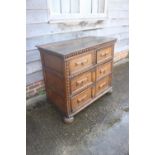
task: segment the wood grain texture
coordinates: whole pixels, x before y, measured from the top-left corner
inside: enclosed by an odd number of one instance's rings
[[[108,59],[112,58],[112,48],[111,47],[107,47],[107,48],[102,49],[104,48],[102,48],[97,51],[97,63],[104,61],[106,61]]]
[[[27,37],[26,48],[28,50],[32,50],[37,49],[36,46],[37,45],[47,44],[53,42],[63,41],[72,39],[76,39],[80,37],[89,36],[107,37],[108,37],[121,34],[124,33],[128,33],[129,31],[129,30],[128,26],[122,26],[110,27],[109,25],[109,27],[101,29],[96,29],[87,31],[83,31],[71,32],[54,34],[50,33],[48,35],[46,34],[42,36],[32,37]],[[34,30],[33,30],[34,32],[36,31]]]
[[[112,62],[107,62],[109,63],[102,64],[98,66],[97,65],[96,72],[96,78],[97,80],[111,73],[112,71],[111,67],[112,69]]]
[[[69,63],[69,70],[70,74],[72,74],[79,71],[80,70],[87,68],[91,66],[93,66],[93,52],[89,52],[88,54],[81,54],[75,57],[73,58],[75,59],[70,60]]]
[[[111,27],[111,28],[120,27],[124,27],[129,25],[129,23],[128,19],[124,18],[125,19],[119,19],[112,18],[114,19],[106,20],[101,22],[95,21],[89,21],[85,23],[85,26],[84,26],[80,23],[76,22],[66,23],[52,23],[54,24],[43,23],[37,24],[39,23],[27,24],[26,26],[27,32],[26,36],[28,37],[26,38],[33,38],[49,35],[59,34],[66,33],[70,33],[87,30],[92,31],[90,30],[102,28],[103,29]]]
[[[110,20],[111,18],[115,18],[116,20],[116,18],[120,19],[123,18],[124,19],[129,18],[129,14],[128,10],[123,11],[125,10],[110,10],[108,15],[109,15]]]
[[[26,51],[26,62],[27,64],[32,62],[40,60],[40,54],[38,50],[36,49],[37,50]]]
[[[73,52],[74,51],[80,51],[84,49],[91,48],[93,48],[95,46],[106,43],[111,42],[115,42],[116,40],[117,39],[102,37],[95,37],[91,36],[89,37],[85,37],[71,40],[59,42],[53,43],[49,43],[49,44],[37,46],[40,49],[46,49],[47,51],[55,53],[63,56],[66,55],[67,55]]]
[[[73,112],[80,108],[81,107],[87,102],[90,100],[91,100],[92,96],[91,91],[92,93],[91,88],[92,87],[89,88],[85,90],[79,94],[78,94],[72,98],[71,99],[71,108]]]
[[[48,14],[47,10],[27,10],[26,13],[26,23],[28,24],[39,23],[43,23],[48,21]]]
[[[33,10],[38,9],[36,10],[41,9],[39,10],[43,9],[47,9],[47,0],[26,0],[26,8],[27,10],[31,9],[35,9]]]
[[[71,93],[75,93],[74,92],[79,90],[82,89],[82,88],[87,86],[88,85],[92,84],[94,82],[93,79],[93,72],[91,71],[87,71],[89,72],[86,72],[77,76],[76,76],[70,80],[70,83]]]
[[[106,76],[106,77],[102,79],[96,83],[96,95],[98,95],[104,91],[109,87],[110,87],[111,79],[111,77],[110,76]]]
[[[40,71],[34,72],[30,74],[27,74],[26,77],[26,84],[28,85],[37,81],[43,80],[43,72],[41,69]]]
[[[112,84],[112,70],[114,47],[115,39],[105,38],[100,38],[93,37],[87,38],[89,37],[79,38],[80,39],[55,43],[54,45],[53,43],[46,45],[41,46],[43,47],[38,47],[40,51],[42,63],[45,85],[48,99],[57,106],[60,111],[68,118],[71,117],[79,111],[88,105],[94,100],[97,99],[100,94],[105,92],[111,88]],[[98,61],[98,56],[105,53],[107,51],[107,57],[105,56],[101,58],[101,61]],[[60,54],[63,47],[67,52],[63,52],[63,56]],[[75,47],[75,42],[77,44]]]
[[[41,62],[39,59],[38,61],[34,61],[30,63],[29,62],[26,66],[26,73],[27,75],[31,74],[35,72],[41,71],[42,69]]]

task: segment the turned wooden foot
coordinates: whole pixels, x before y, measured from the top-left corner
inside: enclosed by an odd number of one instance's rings
[[[63,121],[64,119],[64,123],[69,124],[73,122],[74,121],[74,117],[65,117],[64,115]]]
[[[112,94],[113,90],[112,88],[106,93],[111,94]]]

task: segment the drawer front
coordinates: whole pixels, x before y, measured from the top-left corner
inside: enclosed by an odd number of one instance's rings
[[[104,61],[108,59],[112,58],[112,47],[107,47],[109,48],[104,48],[97,51],[97,63],[102,62],[100,61]]]
[[[82,88],[92,83],[93,81],[93,77],[92,79],[93,73],[91,71],[89,72],[87,72],[75,77],[72,79],[71,80],[71,87],[70,85],[71,89],[71,93],[75,92],[73,91],[77,91],[77,90]]]
[[[71,60],[69,62],[69,66],[70,74],[71,74],[84,69],[88,67],[93,65],[93,54],[91,53],[87,54],[77,56]]]
[[[111,80],[111,76],[107,76],[101,80],[97,82],[96,87],[96,93],[97,95],[103,92],[110,86]]]
[[[71,99],[71,103],[72,111],[75,111],[76,110],[85,104],[90,100],[92,96],[91,91],[92,88],[89,88],[85,90],[79,94],[75,96]]]
[[[112,72],[112,62],[108,62],[108,63],[100,65],[96,68],[96,78],[99,79]]]

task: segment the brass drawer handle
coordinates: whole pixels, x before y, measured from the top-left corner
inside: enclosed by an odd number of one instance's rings
[[[89,61],[86,59],[85,59],[82,61],[76,62],[75,65],[83,65]]]
[[[78,84],[76,85],[84,84],[82,83],[87,82],[88,78],[88,77],[85,78],[76,82]]]
[[[100,86],[99,84],[99,88],[103,88],[106,84],[106,82],[102,83]]]
[[[102,57],[106,57],[108,54],[108,52],[104,52],[106,53],[101,53],[100,56]]]
[[[87,96],[88,95],[84,95],[84,96],[78,99],[77,100],[78,103],[83,101]]]
[[[105,69],[101,69],[100,72],[101,73],[105,74],[106,72],[106,70]]]

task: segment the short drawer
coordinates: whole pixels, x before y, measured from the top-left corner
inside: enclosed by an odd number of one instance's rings
[[[103,92],[110,86],[111,80],[111,76],[106,76],[106,77],[102,79],[96,83],[96,95],[97,95]]]
[[[104,61],[108,59],[112,58],[112,47],[108,47],[106,48],[102,48],[97,51],[97,63],[102,62],[100,61]]]
[[[77,76],[72,79],[71,79],[70,83],[71,93],[75,93],[74,92],[79,90],[79,89],[83,88],[88,85],[92,83],[93,81],[93,72],[89,71],[89,72],[84,73]]]
[[[70,74],[80,71],[88,67],[93,65],[93,54],[91,51],[90,53],[81,55],[81,54],[77,56],[74,57],[76,58],[71,59],[69,62],[69,68]]]
[[[72,96],[71,103],[72,111],[74,111],[78,109],[82,106],[86,104],[87,102],[88,104],[88,101],[92,98],[92,94],[91,91],[92,93],[92,88],[91,87],[85,90],[79,94],[73,97]]]
[[[103,77],[112,72],[112,62],[108,62],[108,63],[100,65],[96,68],[96,78],[97,80]]]

